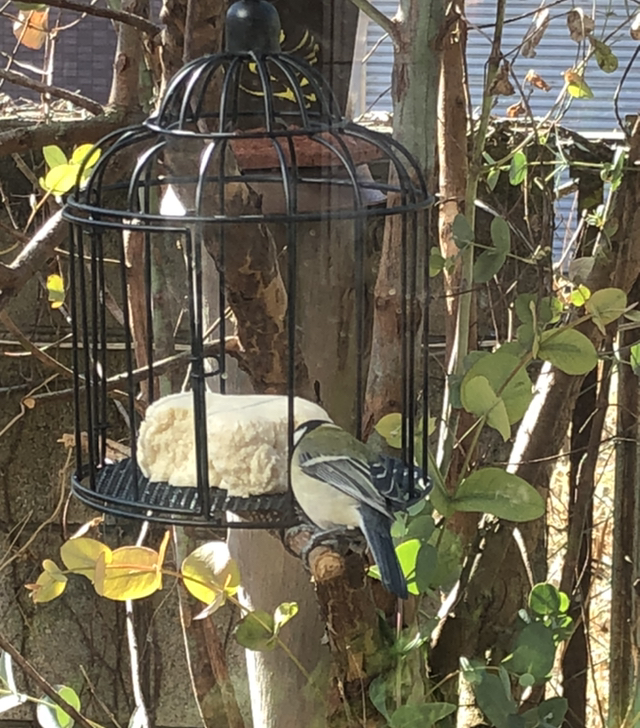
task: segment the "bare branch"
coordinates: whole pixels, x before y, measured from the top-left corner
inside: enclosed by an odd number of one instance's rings
[[[53,97],[63,99],[71,102],[78,107],[86,110],[95,115],[101,114],[104,110],[102,105],[95,101],[81,94],[63,89],[55,86],[51,86],[31,78],[22,73],[0,69],[0,78],[15,84],[35,91],[41,93],[47,93]]]
[[[142,119],[142,114],[125,113],[121,111],[110,111],[102,115],[89,119],[55,122],[50,124],[44,124],[16,127],[0,132],[0,156],[16,153],[23,154],[50,144],[55,143],[61,147],[84,143],[95,142],[110,132],[129,123],[134,123]]]
[[[139,16],[125,11],[114,9],[110,7],[104,7],[76,2],[72,0],[39,0],[39,3],[51,7],[55,7],[94,16],[103,17],[112,20],[124,23],[150,35],[154,36],[161,32],[162,28]]]
[[[387,16],[370,2],[369,0],[351,0],[352,3],[362,12],[381,27],[391,38],[394,43],[394,45],[397,38],[397,22]]]
[[[39,229],[10,266],[4,266],[0,271],[0,278],[3,282],[2,289],[0,293],[0,312],[8,302],[19,292],[31,277],[41,270],[54,253],[54,249],[62,243],[67,233],[66,223],[63,222],[61,211],[58,211]]]

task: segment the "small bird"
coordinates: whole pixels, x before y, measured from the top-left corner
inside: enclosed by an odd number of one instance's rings
[[[300,506],[311,521],[324,531],[359,528],[363,533],[380,573],[382,583],[392,593],[403,599],[408,597],[407,583],[397,558],[391,532],[395,511],[404,510],[414,499],[410,499],[408,467],[395,458],[376,455],[364,444],[341,428],[327,421],[311,420],[302,424],[294,431],[290,473],[293,493]],[[416,486],[421,482],[420,470],[414,467]],[[427,491],[422,483],[422,497]]]

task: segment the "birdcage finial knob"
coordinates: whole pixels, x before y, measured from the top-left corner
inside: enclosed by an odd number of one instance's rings
[[[239,0],[229,7],[226,17],[226,51],[233,53],[244,53],[253,52],[259,55],[279,53],[281,25],[278,13],[274,6],[265,0]]]

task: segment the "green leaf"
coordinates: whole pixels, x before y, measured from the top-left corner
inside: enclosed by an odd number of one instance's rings
[[[48,697],[44,697],[38,704],[36,710],[36,717],[41,728],[72,728],[74,721],[63,709],[56,704]],[[79,698],[75,691],[70,687],[62,685],[56,685],[55,688],[57,693],[73,707],[79,711],[81,706]]]
[[[497,250],[484,250],[476,259],[474,263],[473,274],[473,281],[476,283],[486,283],[498,273],[506,261],[507,254]]]
[[[601,332],[604,334],[606,325],[618,319],[624,312],[627,306],[627,296],[625,292],[618,288],[605,288],[594,292],[585,304],[585,308],[587,313],[591,314],[594,322]]]
[[[521,184],[525,178],[527,173],[527,158],[525,153],[521,149],[513,155],[510,165],[509,174],[509,181],[512,186],[517,186]]]
[[[234,635],[238,643],[243,647],[256,651],[272,651],[276,646],[274,617],[270,614],[264,611],[256,610],[245,615],[236,626],[234,630]]]
[[[571,304],[577,307],[582,307],[587,302],[591,295],[590,291],[585,285],[580,284],[571,292],[570,297]]]
[[[46,163],[51,170],[59,166],[67,164],[67,158],[61,148],[56,145],[50,145],[43,147],[42,152]]]
[[[418,593],[425,593],[438,586],[435,579],[438,565],[438,553],[435,546],[424,542],[418,552],[415,565],[415,581]]]
[[[533,396],[531,382],[525,369],[521,364],[521,360],[512,354],[499,349],[477,359],[463,378],[460,390],[461,404],[469,411],[465,399],[472,391],[469,385],[474,378],[481,376],[486,378],[492,389],[504,402],[510,426],[519,421],[527,410]]]
[[[501,171],[499,167],[495,166],[488,171],[486,181],[488,188],[492,191],[494,191],[500,177]]]
[[[389,446],[400,450],[402,446],[402,427],[403,419],[401,413],[391,413],[382,417],[374,427],[375,431],[386,441]]]
[[[511,728],[509,718],[517,716],[517,706],[512,696],[506,689],[500,677],[494,673],[489,672],[483,667],[472,667],[468,661],[466,665],[467,669],[463,669],[463,674],[465,678],[471,685],[479,707],[487,718],[490,724],[496,728]]]
[[[449,703],[427,703],[421,704],[404,705],[400,707],[392,714],[390,722],[391,728],[428,728],[457,710],[457,706]]]
[[[534,676],[529,673],[525,673],[520,676],[518,681],[520,686],[524,688],[531,687],[535,684],[536,681]]]
[[[543,701],[537,706],[537,710],[542,728],[560,728],[564,721],[568,708],[568,702],[566,698],[558,697],[554,697]]]
[[[491,224],[491,237],[493,244],[498,251],[505,253],[509,253],[511,248],[511,235],[508,223],[502,217],[494,217]]]
[[[617,58],[608,45],[590,35],[588,36],[589,40],[594,49],[596,61],[601,70],[606,73],[614,73],[618,68],[619,63]]]
[[[534,520],[542,516],[545,510],[545,504],[541,495],[529,484],[521,478],[500,468],[490,467],[480,469],[470,474],[459,486],[452,500],[453,507],[459,511],[489,513],[503,519],[519,522]]]
[[[496,394],[486,377],[480,375],[473,377],[465,377],[461,389],[461,397],[464,409],[477,417],[486,417],[488,424],[499,432],[506,442],[511,434],[508,414],[503,399]]]
[[[386,676],[382,675],[379,675],[374,678],[369,687],[369,698],[374,706],[389,723],[390,717],[386,702],[388,691]]]
[[[592,370],[597,364],[597,353],[593,344],[585,335],[573,329],[566,328],[549,330],[542,333],[540,337],[540,343],[537,356],[541,359],[548,361],[562,371],[571,375],[582,375]]]
[[[295,602],[284,602],[278,605],[274,611],[274,634],[277,635],[283,626],[296,616],[299,610],[298,604]]]
[[[541,616],[555,615],[560,613],[562,604],[561,593],[556,587],[549,583],[539,583],[534,586],[531,591],[529,597],[529,608],[535,614]]]
[[[460,575],[464,552],[461,540],[453,531],[448,528],[442,526],[435,530],[429,540],[429,544],[435,547],[437,551],[437,567],[432,580],[431,588],[439,588],[446,591],[453,587]]]
[[[474,232],[471,228],[467,219],[463,214],[458,214],[454,219],[452,226],[452,233],[455,243],[460,250],[475,242]]]
[[[630,364],[635,375],[640,377],[640,342],[637,342],[630,347]]]
[[[438,275],[444,269],[445,263],[445,259],[438,248],[434,246],[430,249],[429,260],[429,277],[434,277]]]
[[[555,656],[556,647],[554,642],[552,630],[540,622],[532,622],[524,627],[517,639],[515,651],[502,662],[509,671],[517,675],[527,674],[532,675],[537,683],[543,682],[549,675],[553,667]]]

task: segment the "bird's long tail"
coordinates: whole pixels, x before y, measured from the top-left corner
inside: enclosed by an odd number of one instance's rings
[[[379,511],[362,504],[359,509],[362,530],[380,573],[381,580],[386,589],[399,597],[404,599],[408,598],[408,590],[406,580],[399,563],[391,535],[391,519]]]

